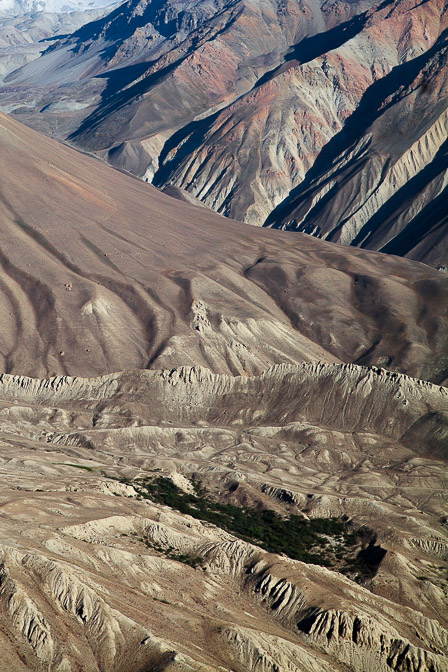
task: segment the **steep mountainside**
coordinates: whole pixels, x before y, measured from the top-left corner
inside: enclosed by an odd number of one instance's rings
[[[16,17],[39,12],[62,13],[69,13],[79,11],[85,11],[108,6],[114,4],[114,0],[0,0],[0,16]]]
[[[224,215],[254,224],[294,228],[342,242],[402,254],[438,266],[446,266],[445,188],[447,161],[444,145],[447,135],[446,37],[448,10],[447,0],[338,2],[311,0],[224,0],[192,2],[130,0],[101,20],[94,22],[53,46],[38,60],[12,74],[0,93],[0,105],[29,125],[82,147],[158,186],[175,185]]]
[[[9,157],[7,170],[3,170],[0,200],[1,232],[1,368],[5,371],[40,376],[64,373],[75,375],[100,374],[123,369],[203,364],[215,371],[234,374],[258,372],[275,363],[321,360],[382,366],[441,383],[447,378],[448,360],[447,326],[448,276],[416,262],[321,242],[305,235],[254,228],[223,218],[209,210],[170,198],[153,187],[35,133],[2,114],[0,118],[0,155]]]
[[[437,42],[434,48],[410,62],[402,65],[365,93],[357,109],[346,122],[344,128],[323,149],[305,179],[270,215],[267,222],[276,227],[309,232],[326,239],[414,258],[436,266],[448,267],[448,34]]]

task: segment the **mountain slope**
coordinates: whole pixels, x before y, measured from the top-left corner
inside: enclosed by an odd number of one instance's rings
[[[448,8],[446,0],[347,3],[252,0],[150,3],[145,0],[130,0],[100,21],[94,22],[54,46],[32,64],[12,74],[0,94],[0,104],[27,124],[73,143],[161,187],[174,184],[222,214],[257,225],[298,226],[302,230],[339,239],[344,242],[389,251],[391,236],[410,236],[412,243],[402,244],[399,239],[392,250],[437,266],[446,264],[446,234],[442,193],[446,178],[446,158],[441,146],[447,131],[443,117],[447,98],[445,54]],[[350,144],[363,146],[368,139],[357,127],[346,127],[353,115],[360,115],[366,99],[377,109],[384,103],[385,92],[394,99],[394,119],[382,144],[375,141],[355,166],[357,174],[338,182],[334,205],[311,214],[304,223],[294,209],[304,209],[328,187],[332,167],[323,161],[337,139],[351,133]],[[419,107],[401,93],[409,86],[409,72],[428,67],[430,80],[438,83],[425,87],[425,114],[422,121]],[[376,185],[390,157],[392,167],[397,162],[398,178],[392,169],[375,198],[363,182],[364,164]],[[343,203],[355,193],[352,221],[347,224],[338,203]],[[429,117],[439,115],[439,138],[427,137]],[[413,187],[400,192],[407,175],[415,181]],[[356,234],[369,221],[370,236]],[[306,187],[306,199],[295,198]],[[394,156],[388,157],[389,147],[394,146]],[[433,231],[425,241],[427,228]],[[439,147],[442,153],[433,161]]]
[[[49,45],[56,37],[65,36],[76,30],[81,26],[100,17],[107,10],[103,8],[80,11],[73,11],[61,14],[44,12],[14,16],[0,16],[0,80],[16,69],[39,57],[41,53],[47,49]]]
[[[354,362],[379,365],[439,382],[447,378],[447,343],[446,339],[448,278],[443,274],[407,260],[337,246],[297,234],[258,229],[222,218],[207,209],[176,200],[139,181],[31,131],[6,116],[0,116],[0,152],[12,159],[3,175],[0,208],[2,218],[1,243],[1,311],[4,321],[1,347],[3,371],[42,375],[57,373],[80,375],[102,374],[121,369],[202,364],[217,372],[259,372],[274,363],[313,360]]]
[[[16,17],[39,12],[62,13],[67,13],[79,11],[93,10],[114,4],[114,0],[18,0],[0,0],[0,16]]]
[[[0,115],[0,153],[4,157],[0,196],[0,353],[0,667],[16,672],[148,672],[328,672],[447,672],[448,666],[446,467],[448,456],[448,389],[396,371],[402,371],[440,382],[446,379],[448,277],[422,263],[318,240],[304,234],[256,228],[224,218],[206,208],[172,198],[148,185]]]
[[[307,231],[326,239],[407,256],[435,265],[448,261],[447,214],[446,210],[448,155],[448,36],[446,32],[428,52],[408,63],[399,66],[365,93],[357,109],[346,122],[343,128],[322,151],[306,178],[268,218],[268,223],[293,230]]]

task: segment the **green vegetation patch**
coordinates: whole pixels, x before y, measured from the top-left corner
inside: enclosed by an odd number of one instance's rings
[[[90,472],[94,472],[95,470],[94,468],[86,465],[81,465],[70,463],[61,463],[64,464],[66,466],[68,466],[83,470]]]
[[[181,554],[176,552],[172,547],[165,548],[151,542],[147,539],[144,540],[146,547],[161,553],[169,559],[177,561],[187,565],[195,569],[204,565],[205,561],[203,557],[196,555],[189,554],[185,553]]]
[[[371,577],[377,569],[369,561],[369,556],[356,559],[360,547],[365,540],[366,530],[353,531],[348,522],[339,518],[316,518],[308,520],[296,514],[284,517],[271,510],[257,510],[253,508],[220,503],[210,498],[199,482],[193,482],[195,493],[191,494],[184,492],[169,479],[159,476],[152,480],[148,479],[132,481],[132,485],[142,498],[164,505],[202,521],[211,523],[231,533],[248,542],[255,544],[272,553],[284,554],[293,559],[308,563],[326,566],[347,573],[357,572],[367,578]],[[176,557],[172,554],[168,556],[196,567],[200,560]]]

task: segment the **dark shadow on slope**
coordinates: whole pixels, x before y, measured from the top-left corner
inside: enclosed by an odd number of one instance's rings
[[[339,190],[343,188],[345,184],[349,183],[351,179],[356,177],[362,171],[368,169],[368,156],[354,157],[346,164],[338,170],[332,173],[332,180],[342,176],[340,182],[336,182],[329,190],[314,206],[301,223],[299,228],[301,232],[310,233],[315,229],[315,221],[318,220],[321,214],[325,217],[325,212],[327,207],[338,194]],[[313,189],[311,186],[303,195],[304,201],[312,195]],[[292,223],[285,228],[288,230],[295,230],[296,226]],[[338,229],[345,223],[345,219],[338,225]],[[388,159],[383,170],[388,168],[389,163]],[[299,203],[293,206],[298,207]],[[310,217],[312,221],[309,222]]]
[[[420,171],[385,202],[383,206],[369,219],[352,242],[352,245],[367,247],[378,230],[390,225],[395,213],[399,213],[405,208],[407,203],[411,203],[431,182],[448,169],[448,140],[446,140],[440,148],[433,160]],[[429,231],[431,227],[430,222],[448,220],[447,204],[442,194],[424,208],[420,214],[416,216],[400,234],[383,247],[381,251],[402,256],[409,252]],[[437,213],[439,219],[433,219]],[[446,188],[444,192],[446,198]]]
[[[49,36],[38,40],[38,43],[54,42],[66,39],[72,35],[68,33],[66,34],[58,34],[53,36]]]
[[[132,102],[133,99],[146,93],[153,87],[173,72],[189,55],[195,51],[199,44],[203,43],[202,35],[196,35],[191,40],[189,47],[178,59],[154,72],[145,76],[145,72],[156,66],[160,59],[137,63],[108,71],[95,76],[99,79],[107,79],[107,84],[102,94],[102,99],[95,111],[86,118],[79,127],[67,140],[74,141],[86,132],[94,129],[111,113]],[[213,40],[231,27],[240,14],[236,12],[230,16],[229,20],[219,29],[210,36]],[[134,79],[140,79],[136,83],[132,85]],[[110,49],[116,49],[114,44]]]
[[[182,11],[173,19],[168,19],[168,13],[165,0],[152,0],[148,2],[143,12],[139,13],[136,8],[141,4],[141,0],[128,0],[106,15],[84,25],[69,36],[65,46],[70,43],[74,54],[78,54],[88,44],[100,39],[111,44],[112,53],[115,53],[124,42],[134,35],[136,31],[149,25],[153,26],[155,32],[165,39],[172,37],[179,29],[186,12]],[[49,52],[58,48],[63,45],[53,44],[45,51]]]
[[[107,84],[102,96],[102,100],[95,111],[85,118],[77,130],[68,137],[68,141],[74,141],[85,133],[94,129],[110,114],[124,105],[129,103],[136,97],[145,93],[157,83],[167,76],[184,60],[185,56],[180,59],[161,69],[144,77],[132,86],[127,85],[155,65],[156,61],[136,64],[98,75],[97,79],[107,79]]]
[[[286,63],[295,60],[301,64],[311,61],[329,51],[337,48],[360,33],[365,26],[370,15],[367,11],[327,31],[303,39],[297,44],[292,46],[285,56],[283,63],[265,74],[256,82],[249,93],[275,77],[279,73]],[[164,147],[159,158],[159,168],[153,179],[153,184],[160,187],[164,186],[172,170],[201,145],[210,129],[222,110],[198,122],[191,122],[171,136]],[[181,147],[172,160],[165,163],[167,157],[179,144]],[[392,4],[394,0],[385,0],[379,9]]]
[[[413,7],[409,8],[407,11],[409,12],[414,10],[428,3],[430,1],[428,0],[421,0],[421,2],[420,2]]]
[[[172,20],[165,23],[162,19],[166,18],[167,12],[162,11],[166,0],[151,0],[140,15],[136,10],[142,0],[129,0],[118,7],[109,14],[85,25],[72,34],[72,38],[77,45],[81,46],[87,41],[94,40],[100,37],[106,41],[113,41],[121,44],[134,34],[136,30],[151,24],[164,37],[170,37],[176,29],[176,21]],[[180,21],[186,12],[180,12],[177,17]]]
[[[388,243],[379,250],[382,252],[402,256],[406,255],[424,239],[429,234],[441,240],[445,238],[448,227],[448,211],[447,207],[448,199],[448,187],[445,187],[442,193],[425,206],[419,214],[408,224],[406,228]],[[436,222],[436,224],[431,224],[431,222]]]
[[[99,79],[106,79],[107,83],[102,95],[102,101],[105,103],[118,94],[123,88],[127,87],[142,76],[146,72],[156,65],[157,60],[149,60],[122,67],[102,73],[95,77]],[[152,82],[157,81],[155,77],[148,76],[148,80]],[[158,74],[157,71],[154,75]]]
[[[282,222],[300,203],[306,191],[311,187],[314,180],[323,175],[337,162],[339,156],[359,139],[363,137],[369,127],[391,107],[408,94],[406,91],[422,70],[440,50],[448,46],[448,29],[446,29],[432,47],[426,52],[412,60],[396,66],[391,72],[381,79],[375,82],[367,89],[362,97],[358,106],[346,121],[343,128],[324,146],[301,184],[294,188],[290,193],[272,212],[265,221],[264,226],[271,226],[278,229]],[[336,178],[333,173],[331,179]],[[392,99],[385,104],[388,98]]]
[[[68,38],[64,45],[57,43],[50,45],[44,54],[48,53],[68,44],[73,44],[75,53],[77,53],[83,44],[98,39],[101,35],[105,39],[112,39],[115,31],[116,37],[121,42],[131,35],[131,26],[134,31],[142,23],[129,23],[123,18],[122,22],[119,17],[125,17],[126,10],[131,11],[138,4],[139,0],[123,3],[106,15],[85,24],[77,30],[67,37]],[[117,30],[111,29],[108,34],[107,26],[116,26],[118,21],[118,26]]]
[[[377,546],[373,540],[368,546],[359,552],[353,564],[353,569],[358,572],[361,579],[373,578],[376,574],[382,561],[388,552],[378,544]]]
[[[193,121],[188,124],[177,131],[167,140],[159,157],[159,168],[153,177],[152,184],[158,187],[164,186],[168,177],[173,169],[181,164],[184,158],[188,156],[200,146],[204,141],[208,132],[212,127],[222,110],[219,111],[199,121]],[[168,154],[180,145],[179,149],[175,154],[171,160],[166,161]]]

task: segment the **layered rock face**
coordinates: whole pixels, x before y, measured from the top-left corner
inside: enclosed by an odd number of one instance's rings
[[[415,258],[443,269],[448,258],[447,219],[448,84],[447,65],[448,44],[446,36],[437,41],[434,47],[415,59],[399,66],[365,93],[357,109],[346,122],[345,126],[322,151],[306,178],[270,216],[268,224],[292,230],[306,231],[325,239]]]
[[[181,3],[130,0],[101,21],[94,22],[56,45],[34,63],[12,74],[0,95],[0,104],[30,125],[99,154],[109,162],[159,186],[175,185],[224,215],[254,224],[296,229],[349,244],[410,256],[438,267],[447,265],[445,208],[446,154],[446,53],[447,5],[443,0],[341,3],[289,0]]]
[[[350,365],[275,366],[261,376],[241,377],[222,376],[200,367],[121,373],[90,379],[63,377],[41,380],[3,374],[0,378],[2,546],[0,579],[1,661],[12,670],[136,670],[276,672],[343,670],[439,672],[447,671],[446,565],[448,557],[448,538],[442,521],[447,452],[448,391],[398,374]],[[359,584],[335,571],[268,553],[218,527],[140,498],[137,478],[160,474],[188,493],[199,479],[212,497],[311,517],[344,515],[355,526],[369,526],[385,555],[376,575]],[[434,413],[446,418],[433,433],[426,431],[420,422]],[[203,568],[193,569],[175,558],[201,556]],[[416,432],[410,444],[407,439],[412,428]],[[126,475],[126,484],[115,479]]]

